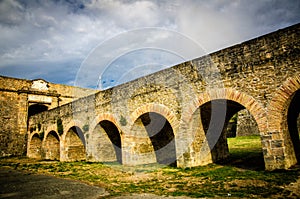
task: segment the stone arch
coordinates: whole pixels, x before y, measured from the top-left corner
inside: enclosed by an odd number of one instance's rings
[[[60,137],[56,131],[52,130],[48,131],[44,138],[42,147],[43,149],[43,156],[42,154],[43,159],[50,160],[60,160]]]
[[[96,116],[92,122],[91,122],[89,130],[89,134],[91,134],[93,130],[97,125],[100,122],[104,120],[106,120],[112,122],[117,128],[119,125],[116,120],[113,114],[109,113],[103,113],[98,115],[97,114],[97,118]]]
[[[202,93],[198,98],[194,100],[183,114],[182,119],[184,123],[189,123],[192,118],[192,114],[201,106],[206,103],[210,101],[222,99],[226,100],[230,100],[234,102],[238,103],[245,107],[251,114],[257,122],[260,133],[262,136],[265,132],[266,134],[267,127],[266,129],[267,120],[266,115],[266,111],[262,104],[261,104],[255,100],[252,96],[250,96],[245,93],[229,88],[225,88],[223,89],[215,89],[214,91],[206,92]]]
[[[287,110],[292,97],[295,92],[300,89],[300,74],[298,74],[290,79],[289,77],[275,93],[273,98],[272,99],[267,108],[268,112],[268,122],[269,120],[268,126],[268,130],[272,132],[273,131],[282,131],[283,129],[283,124],[285,120],[284,116],[285,116],[283,113]]]
[[[71,121],[67,123],[68,124],[64,126],[64,131],[62,136],[62,140],[64,140],[67,132],[68,132],[68,130],[74,126],[76,126],[82,129],[83,125],[83,123],[81,121],[77,120],[71,120]]]
[[[29,140],[27,155],[30,158],[41,159],[42,157],[42,140],[37,132],[33,132],[29,139]]]
[[[80,127],[79,127],[75,125],[66,129],[66,130],[63,136],[62,153],[62,161],[81,161],[86,159],[86,144],[85,137]]]
[[[296,103],[292,100],[299,99],[300,81],[300,74],[298,74],[293,77],[288,78],[276,91],[274,95],[267,108],[268,112],[268,129],[270,136],[271,134],[270,141],[272,143],[277,143],[277,145],[268,149],[267,152],[268,156],[274,161],[279,158],[278,156],[284,157],[284,159],[281,163],[277,162],[276,164],[270,163],[271,170],[275,166],[271,166],[271,164],[275,165],[281,168],[288,168],[293,165],[300,161],[299,136],[295,136],[296,132],[291,131],[289,124],[289,116],[290,106]],[[299,111],[299,105],[298,107],[294,107],[295,111]]]
[[[61,139],[60,135],[57,133],[57,129],[56,124],[52,124],[52,125],[47,126],[45,132],[43,140],[44,143],[46,137],[47,137],[49,133],[53,131],[54,132],[58,135],[59,139]]]
[[[112,114],[108,113],[104,113],[99,115],[93,120],[89,129],[88,138],[88,157],[89,161],[108,162],[113,162],[118,161],[116,162],[122,163],[122,134],[117,122]]]
[[[135,140],[133,145],[128,146],[128,151],[130,157],[128,162],[134,161],[135,162],[130,164],[146,164],[153,163],[157,162],[161,164],[173,165],[177,164],[176,155],[176,141],[175,137],[179,124],[176,117],[166,106],[159,104],[155,104],[151,103],[143,106],[134,111],[131,115],[130,132],[127,136],[127,142],[132,143],[131,139]]]
[[[209,92],[205,92],[198,96],[183,113],[180,133],[180,137],[186,137],[188,138],[183,140],[181,145],[186,147],[185,149],[179,152],[179,166],[193,166],[204,165],[216,161],[224,159],[229,155],[225,132],[225,128],[233,115],[244,108],[250,112],[256,121],[260,132],[261,140],[266,130],[266,112],[262,105],[256,101],[253,97],[239,91],[229,88],[222,89],[217,89]],[[216,115],[220,117],[211,121],[210,119],[212,112],[209,113],[207,125],[203,119],[203,110],[206,111],[203,106],[210,105],[205,109],[210,110],[211,104],[215,104],[217,112]],[[221,132],[217,135],[212,132]],[[198,108],[203,107],[201,110]],[[229,110],[228,107],[232,107]]]
[[[165,105],[153,103],[149,103],[140,107],[130,114],[130,121],[131,121],[129,126],[131,127],[136,120],[142,115],[149,112],[154,112],[159,114],[165,117],[167,121],[171,124],[172,128],[174,131],[175,137],[178,130],[180,123],[177,118],[175,114],[167,107]]]

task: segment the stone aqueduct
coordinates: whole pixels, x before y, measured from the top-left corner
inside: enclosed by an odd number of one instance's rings
[[[133,165],[146,164],[158,162],[164,164],[175,164],[179,167],[191,167],[206,164],[226,158],[228,154],[228,148],[226,138],[226,127],[231,117],[240,110],[247,109],[256,121],[260,134],[266,170],[286,169],[300,161],[300,146],[297,120],[299,124],[300,74],[300,23],[296,25],[280,30],[187,62],[174,66],[170,68],[106,90],[104,90],[53,109],[29,117],[27,154],[29,157],[65,161],[84,160],[102,162],[118,161],[125,165]]]

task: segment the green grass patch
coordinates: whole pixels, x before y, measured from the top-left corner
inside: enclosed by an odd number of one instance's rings
[[[260,136],[239,136],[241,137],[231,138],[227,138],[230,156],[224,163],[228,165],[246,169],[257,170],[264,170],[264,161],[262,152],[261,141]]]
[[[288,198],[292,196],[296,198],[287,187],[291,183],[295,182],[300,176],[300,168],[296,167],[287,171],[282,170],[270,172],[262,170],[263,162],[261,162],[262,154],[259,136],[246,136],[248,137],[229,138],[228,143],[230,151],[230,156],[228,160],[219,164],[212,164],[191,168],[185,168],[163,167],[157,164],[143,165],[136,167],[126,167],[114,162],[104,164],[100,163],[86,162],[71,162],[41,161],[33,160],[26,158],[0,158],[0,166],[28,172],[58,176],[64,178],[79,180],[91,184],[103,187],[113,196],[124,195],[130,193],[151,193],[159,195],[202,197],[217,197],[226,198],[229,196],[239,198]]]

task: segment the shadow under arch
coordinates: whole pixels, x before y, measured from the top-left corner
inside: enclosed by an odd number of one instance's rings
[[[291,139],[293,146],[293,147],[297,161],[298,164],[300,164],[300,148],[299,131],[299,127],[300,119],[299,115],[300,111],[300,89],[293,94],[288,110],[287,115],[287,123],[288,129]]]
[[[28,154],[27,152],[28,157],[37,159],[41,159],[42,157],[42,140],[39,135],[38,133],[34,133],[31,138],[29,143],[28,152]]]
[[[101,116],[103,117],[98,118],[96,122],[97,122],[96,125],[93,125],[91,130],[89,134],[89,140],[88,142],[91,149],[91,153],[89,159],[89,160],[93,161],[102,162],[115,162],[122,163],[122,145],[121,134],[118,128],[113,120],[107,119],[111,117],[107,117]]]
[[[86,143],[85,138],[81,129],[77,126],[72,126],[74,127],[69,128],[64,138],[64,152],[65,158],[64,156],[64,161],[82,161],[86,160],[86,148],[85,150]]]
[[[136,146],[134,148],[134,153],[139,154],[145,162],[139,162],[143,164],[156,163],[165,165],[176,166],[177,164],[176,152],[175,141],[175,137],[173,129],[169,121],[162,115],[158,113],[154,112],[146,112],[141,115],[135,120],[133,126],[132,124],[131,130],[135,135],[136,142]]]
[[[36,103],[38,104],[33,104],[28,107],[28,118],[33,115],[40,113],[44,111],[47,111],[48,110],[48,106],[45,106],[47,105]]]
[[[98,114],[93,120],[90,125],[89,131],[86,136],[87,142],[87,161],[108,163],[117,162],[122,165],[122,134],[114,117],[114,115],[108,112],[103,112],[105,113]]]
[[[42,154],[43,159],[50,160],[60,160],[60,138],[56,132],[52,130],[52,131],[49,132],[44,139],[43,148],[43,156]]]
[[[229,156],[226,133],[226,128],[230,119],[236,113],[244,108],[243,106],[230,100],[221,99],[217,99],[208,102],[199,107],[201,120],[208,145],[211,151],[212,161],[214,162],[225,159]],[[225,115],[225,119],[218,117],[223,117],[223,114],[218,115],[218,114],[213,117],[211,112],[221,110],[226,111]],[[208,135],[208,131],[211,131],[212,133]],[[220,123],[220,121],[224,121],[224,124]],[[221,131],[220,134],[216,131]]]
[[[213,100],[230,100],[239,104],[246,108],[249,111],[256,121],[261,135],[265,133],[267,129],[266,130],[267,116],[266,111],[263,106],[263,105],[259,103],[252,97],[244,93],[231,88],[226,88],[222,89],[216,89],[209,92],[205,92],[198,96],[198,98],[193,101],[187,109],[183,113],[182,119],[183,123],[187,124],[191,122],[192,118],[192,115],[200,106]],[[224,108],[221,109],[224,110]],[[221,93],[223,94],[218,94]]]
[[[251,96],[232,88],[225,88],[223,89],[216,89],[209,92],[204,92],[199,95],[198,98],[194,99],[182,114],[182,130],[178,136],[183,137],[185,136],[190,137],[185,145],[188,146],[188,150],[180,159],[180,166],[187,167],[192,167],[201,165],[205,165],[214,161],[219,161],[228,157],[228,147],[226,139],[226,135],[224,138],[224,129],[227,125],[228,121],[234,114],[240,110],[245,109],[252,115],[257,124],[260,135],[260,141],[261,143],[266,130],[267,118],[266,109]],[[209,116],[202,123],[202,119],[206,111]],[[213,117],[212,122],[210,115],[212,114],[211,109],[213,105]],[[209,131],[208,139],[207,137],[208,129]],[[219,139],[220,136],[224,144]],[[219,151],[222,153],[215,153]],[[213,154],[210,154],[211,150]],[[202,112],[200,107],[202,107]]]
[[[202,127],[204,132],[208,147],[211,153],[211,160],[216,163],[234,166],[245,169],[258,170],[264,170],[264,162],[262,150],[261,145],[261,138],[259,138],[259,148],[247,148],[240,146],[238,146],[242,148],[230,150],[232,146],[228,144],[228,128],[227,128],[232,117],[240,111],[245,109],[245,107],[239,103],[231,100],[221,99],[215,99],[205,103],[199,107],[195,113],[200,115],[201,120],[200,125],[202,124]],[[212,117],[212,111],[218,111],[216,110],[225,110],[226,112],[224,115],[220,113],[220,116],[217,114]],[[218,123],[221,121],[225,122],[222,124]],[[209,130],[212,134],[207,134]],[[224,117],[223,120],[218,117]],[[232,153],[229,151],[233,151]]]
[[[168,107],[162,104],[152,103],[147,103],[149,104],[145,104],[145,105],[138,108],[130,115],[131,121],[130,125],[128,126],[132,127],[134,123],[141,115],[146,113],[153,112],[162,115],[170,124],[173,130],[175,137],[177,136],[177,133],[179,129],[180,123],[177,118],[175,114],[171,111],[170,111]]]

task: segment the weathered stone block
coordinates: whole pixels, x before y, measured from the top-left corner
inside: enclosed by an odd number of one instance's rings
[[[271,148],[279,148],[283,147],[283,140],[272,140],[271,143]]]

